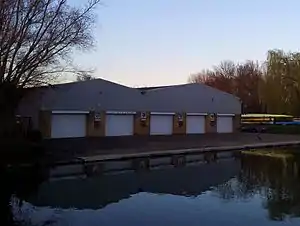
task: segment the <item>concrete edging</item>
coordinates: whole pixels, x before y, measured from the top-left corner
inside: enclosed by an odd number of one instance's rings
[[[216,147],[204,147],[200,148],[182,149],[167,150],[147,152],[139,153],[123,154],[119,154],[99,155],[95,156],[77,157],[78,161],[86,163],[98,162],[103,161],[109,161],[124,160],[149,157],[147,158],[156,157],[154,158],[160,157],[164,157],[172,155],[179,155],[195,154],[207,152],[218,152],[229,151],[244,150],[260,148],[265,148],[289,146],[296,146],[300,145],[300,141],[291,141],[287,142],[274,142],[254,144],[250,144],[234,146]]]
[[[293,141],[289,142],[278,142],[254,144],[249,144],[236,146],[214,147],[209,147],[185,149],[169,150],[139,153],[127,154],[103,155],[84,157],[80,157],[67,162],[56,164],[50,171],[50,178],[62,178],[72,176],[77,177],[99,175],[106,172],[124,171],[133,170],[143,170],[163,166],[170,166],[179,167],[185,165],[186,163],[201,162],[214,162],[218,160],[234,157],[236,153],[244,150],[264,148],[298,146],[300,145],[300,141]]]

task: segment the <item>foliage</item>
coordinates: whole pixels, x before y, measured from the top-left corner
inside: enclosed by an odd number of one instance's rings
[[[300,134],[300,125],[266,125],[266,131],[267,133],[282,134]]]
[[[280,50],[273,50],[268,52],[268,57],[266,63],[266,73],[264,77],[263,90],[263,102],[268,103],[267,106],[269,112],[279,113],[287,113],[291,114],[296,115],[300,114],[300,108],[299,104],[300,98],[300,89],[299,85],[300,79],[300,53],[296,52],[288,52],[286,53]]]
[[[219,66],[215,67],[211,70],[205,70],[197,74],[190,76],[189,81],[203,83],[234,95],[240,98],[243,103],[243,107],[244,113],[272,113],[283,114],[300,115],[300,105],[298,104],[300,101],[300,52],[285,52],[281,50],[270,50],[267,55],[267,59],[261,64],[251,61],[247,61],[243,63],[235,63],[231,61],[227,61],[221,62]]]

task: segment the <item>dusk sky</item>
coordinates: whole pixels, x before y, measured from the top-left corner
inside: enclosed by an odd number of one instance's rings
[[[229,59],[238,62],[244,61],[248,59],[261,61],[265,59],[267,50],[276,48],[288,51],[299,51],[300,41],[300,0],[294,0],[281,1],[277,0],[253,0],[249,1],[243,0],[103,0],[103,5],[97,7],[98,24],[95,30],[95,36],[97,43],[97,48],[93,51],[86,54],[76,54],[76,62],[84,68],[97,68],[95,76],[134,87],[186,83],[190,74],[209,68],[223,60]]]

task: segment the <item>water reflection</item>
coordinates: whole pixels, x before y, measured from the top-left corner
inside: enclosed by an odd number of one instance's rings
[[[210,225],[261,225],[265,226],[278,225],[299,225],[300,204],[299,157],[293,154],[273,157],[261,155],[242,155],[239,160],[223,160],[217,163],[203,164],[181,168],[173,168],[140,173],[128,173],[83,179],[74,179],[53,181],[42,184],[38,193],[29,198],[23,209],[35,224],[51,220],[60,225],[149,225]]]
[[[217,163],[205,164],[181,168],[171,168],[139,173],[131,173],[111,175],[107,175],[100,177],[89,178],[85,179],[63,180],[47,182],[42,185],[38,194],[31,198],[30,202],[37,206],[50,206],[63,208],[90,209],[99,209],[111,203],[126,199],[132,195],[140,192],[144,192],[160,194],[169,194],[185,196],[196,196],[208,190],[213,186],[224,183],[239,172],[240,168],[239,162],[231,159]]]
[[[283,220],[290,217],[300,217],[300,200],[299,159],[299,155],[294,155],[288,154],[274,157],[259,155],[260,156],[252,155],[243,155],[241,159],[241,165],[242,167],[240,172],[237,176],[235,181],[232,180],[220,185],[215,189],[222,198],[227,199],[248,199],[257,194],[261,196],[263,207],[267,209],[271,220]]]

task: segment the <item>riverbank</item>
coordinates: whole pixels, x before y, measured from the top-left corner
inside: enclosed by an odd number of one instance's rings
[[[249,148],[263,148],[267,146],[282,145],[286,143],[289,145],[300,142],[300,137],[296,135],[266,134],[260,134],[259,137],[253,133],[235,133],[233,134],[210,134],[183,136],[176,135],[178,136],[136,137],[117,137],[95,138],[76,139],[48,140],[44,144],[50,154],[51,152],[56,163],[59,162],[67,162],[76,160],[79,158],[119,158],[123,156],[135,156],[160,155],[169,154],[173,152],[179,152],[216,151],[233,150]]]
[[[212,153],[216,153],[218,156],[218,153],[227,152],[246,150],[251,150],[256,149],[267,148],[294,147],[300,146],[300,140],[298,141],[294,141],[272,142],[262,143],[231,146],[204,147],[200,148],[180,149],[168,150],[164,150],[158,151],[160,150],[145,152],[138,153],[118,154],[103,154],[91,156],[86,156],[78,157],[77,160],[90,163],[95,162],[101,161],[124,160],[134,159],[141,158],[154,158],[165,157],[175,155],[187,155],[191,154]]]
[[[300,147],[300,141],[287,141],[285,142],[274,142],[237,146],[216,147],[206,148],[183,149],[148,152],[127,154],[103,155],[80,157],[72,161],[60,163],[58,164],[50,170],[50,178],[69,177],[69,176],[84,177],[96,176],[108,173],[131,171],[137,171],[150,170],[159,168],[180,167],[187,165],[199,164],[203,163],[208,164],[238,157],[241,153],[241,151],[248,150],[254,150],[262,148],[279,148]]]
[[[241,150],[250,150],[266,148],[276,148],[280,147],[284,148],[289,147],[300,147],[300,138],[297,136],[283,136],[263,134],[260,140],[252,134],[232,134],[228,136],[215,136],[216,140],[206,140],[206,144],[210,141],[211,146],[200,146],[193,148],[185,148],[163,149],[158,146],[154,149],[148,149],[145,147],[142,149],[128,149],[94,150],[93,155],[89,152],[90,155],[85,155],[77,156],[68,160],[56,162],[50,173],[50,177],[81,176],[89,176],[101,174],[109,172],[132,170],[136,171],[140,170],[151,169],[159,167],[175,167],[202,162],[207,163],[233,158],[239,155]],[[203,137],[199,137],[198,138],[198,142],[202,138],[202,142],[205,141]],[[222,142],[220,141],[226,137],[228,138]],[[190,141],[196,139],[197,137],[193,137]],[[166,148],[166,143],[161,142]],[[227,140],[231,136],[232,140]],[[178,142],[184,140],[182,139],[176,141]]]

